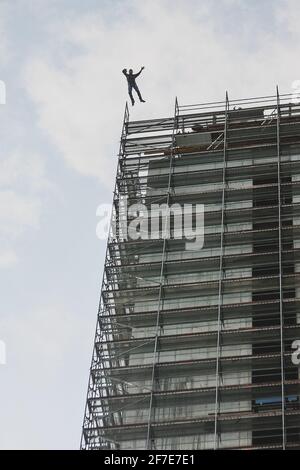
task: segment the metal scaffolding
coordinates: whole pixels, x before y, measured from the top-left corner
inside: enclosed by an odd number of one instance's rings
[[[81,449],[279,449],[300,448],[300,368],[292,363],[292,344],[300,334],[300,105],[291,94],[279,95],[278,88],[274,96],[235,100],[220,102],[179,106],[176,98],[174,117],[130,122],[127,104],[125,109],[109,233],[81,442]],[[204,205],[204,247],[186,249],[186,240],[175,231],[176,209],[185,205]],[[137,234],[136,238],[127,234],[134,222]],[[193,212],[191,221],[194,228],[197,214]],[[153,224],[156,230],[149,232]]]

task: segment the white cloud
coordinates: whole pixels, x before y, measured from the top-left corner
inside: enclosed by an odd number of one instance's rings
[[[40,125],[48,134],[64,158],[67,164],[82,174],[99,177],[102,183],[106,184],[111,181],[114,168],[124,104],[127,97],[127,85],[120,71],[124,67],[146,65],[145,73],[140,79],[140,87],[148,103],[143,111],[152,114],[160,112],[166,108],[172,113],[174,98],[180,82],[187,84],[190,71],[194,74],[195,57],[200,54],[202,61],[211,61],[211,53],[216,56],[221,52],[219,46],[212,43],[213,36],[204,24],[200,30],[183,8],[170,11],[158,4],[144,2],[141,8],[140,3],[132,2],[136,9],[134,17],[126,17],[114,24],[108,24],[100,14],[88,15],[80,20],[63,22],[56,34],[68,52],[70,43],[81,52],[77,56],[65,57],[64,67],[56,63],[56,58],[46,54],[41,58],[34,58],[27,63],[26,74],[27,89],[36,104]],[[211,43],[211,50],[207,50],[207,42]],[[175,30],[177,36],[176,40],[172,40]],[[199,34],[206,40],[199,40]],[[195,56],[195,48],[200,50]],[[141,109],[133,112],[141,114]]]
[[[4,1],[3,1],[1,2],[0,3],[0,64],[2,65],[6,65],[10,55],[10,50],[8,42],[8,37],[6,29],[6,16],[8,4]],[[2,78],[1,76],[0,79]]]
[[[291,42],[291,47],[294,48],[296,44],[292,42],[294,42],[299,35],[300,8],[299,0],[288,0],[275,5],[275,11],[277,19],[282,25],[285,28],[286,32],[292,33],[294,36],[294,40],[293,38],[289,38]],[[284,2],[284,8],[282,7]]]
[[[20,148],[16,148],[6,155],[2,150],[2,154],[0,162],[0,187],[6,187],[19,186],[26,188],[31,192],[37,192],[42,189],[51,188],[50,184],[45,175],[44,158],[40,155],[34,152],[30,152],[27,150],[21,150]]]
[[[31,63],[28,69],[28,80],[30,91],[37,103],[40,116],[40,125],[49,135],[64,157],[67,164],[82,174],[87,175],[99,175],[105,182],[110,164],[111,155],[103,153],[101,159],[101,154],[107,143],[107,123],[105,122],[104,103],[103,108],[97,96],[102,77],[97,76],[97,64],[80,64],[80,58],[76,69],[71,73],[58,70],[41,60],[36,60]],[[90,80],[85,75],[84,70],[88,70],[90,74]]]
[[[10,249],[1,251],[0,252],[0,269],[3,269],[10,268],[16,265],[18,260],[16,253],[12,250]]]
[[[47,299],[45,303],[31,308],[24,304],[17,312],[11,312],[9,304],[0,316],[0,340],[5,341],[6,355],[6,365],[1,366],[1,396],[3,402],[14,403],[13,407],[0,406],[0,449],[54,449],[78,448],[84,403],[82,389],[86,386],[87,376],[87,363],[83,363],[81,355],[78,351],[87,350],[87,338],[91,335],[85,316],[76,316],[73,311],[60,304]],[[47,426],[41,430],[41,417]],[[59,428],[56,424],[63,415]]]
[[[0,222],[1,220],[0,236],[5,234],[6,235],[13,239],[21,235],[24,230],[28,227],[36,229],[39,228],[39,221],[41,209],[41,205],[39,200],[20,194],[12,190],[6,190],[4,191],[0,191]]]
[[[33,361],[37,362],[40,366],[47,366],[47,375],[52,371],[57,373],[60,368],[63,368],[61,361],[68,352],[73,349],[78,342],[84,325],[84,321],[79,319],[74,313],[66,310],[63,306],[57,305],[53,306],[51,302],[31,311],[24,309],[18,316],[5,315],[1,322],[1,331],[5,333],[5,338],[8,338],[7,343],[12,349],[14,344],[18,345],[18,349],[23,351],[22,355],[16,358],[16,363],[21,367],[28,365]]]
[[[2,154],[0,162],[0,241],[3,251],[0,255],[0,269],[15,266],[17,259],[16,243],[27,230],[38,230],[40,226],[40,220],[42,213],[43,197],[46,191],[53,188],[45,176],[44,159],[40,155],[16,148],[12,153],[1,152]]]
[[[247,55],[230,24],[226,34],[216,28],[213,11],[217,14],[215,1],[208,5],[200,2],[190,2],[190,7],[184,2],[154,1],[131,1],[130,14],[126,10],[128,3],[119,4],[115,19],[107,19],[99,10],[74,20],[60,20],[53,27],[53,39],[58,38],[59,58],[44,50],[28,60],[25,76],[27,89],[36,106],[39,125],[49,136],[68,166],[85,175],[98,177],[104,185],[112,182],[124,103],[127,98],[126,83],[120,72],[124,66],[136,68],[144,64],[146,68],[139,81],[141,90],[147,102],[141,106],[138,102],[132,113],[132,119],[137,119],[172,113],[175,95],[185,102],[203,102],[213,99],[223,99],[226,88],[237,97],[274,93],[276,83],[280,82],[285,87],[291,87],[291,81],[295,79],[296,67],[291,74],[290,67],[298,53],[298,44],[292,44],[290,50],[280,43],[275,31],[271,34],[263,29],[255,30],[256,25],[253,18],[243,24],[243,33],[251,45],[251,38],[259,38],[259,47]],[[242,8],[242,2],[226,1],[219,6]],[[73,53],[69,55],[71,46]]]
[[[299,9],[297,1],[276,2],[270,2],[270,15],[275,10],[278,22],[271,27],[253,12],[245,0],[218,0],[207,2],[197,0],[167,1],[143,0],[104,2],[110,15],[106,17],[102,6],[82,16],[74,7],[71,16],[67,1],[7,0],[12,9],[17,4],[34,11],[39,22],[37,29],[28,34],[27,17],[15,35],[14,51],[18,51],[18,63],[14,63],[11,72],[15,80],[25,78],[26,89],[35,106],[35,115],[24,96],[19,96],[10,101],[14,107],[10,122],[4,134],[6,139],[12,142],[13,150],[6,152],[1,145],[0,167],[0,268],[7,269],[15,266],[18,260],[18,241],[28,231],[39,230],[43,212],[44,192],[50,188],[45,172],[43,156],[28,150],[38,140],[46,133],[55,150],[61,155],[67,166],[82,175],[97,177],[103,185],[110,185],[113,179],[124,104],[127,97],[126,82],[120,71],[124,67],[147,66],[139,81],[141,90],[147,102],[131,109],[131,120],[172,115],[175,94],[182,104],[223,99],[227,88],[231,98],[245,97],[273,93],[278,82],[282,91],[288,91],[293,80],[300,78],[299,66],[296,60],[299,54]],[[81,381],[89,368],[82,361],[92,337],[89,326],[87,302],[76,301],[78,296],[90,298],[90,279],[82,281],[82,294],[72,287],[85,270],[80,263],[65,280],[57,271],[59,263],[68,271],[68,256],[74,257],[74,240],[70,240],[70,252],[63,260],[58,258],[52,271],[45,269],[40,283],[41,270],[29,270],[30,283],[23,283],[22,269],[14,287],[21,295],[0,318],[0,330],[7,344],[8,363],[4,370],[9,376],[3,382],[4,396],[14,402],[14,408],[2,407],[0,420],[3,424],[0,439],[3,447],[28,446],[66,446],[66,442],[76,441],[81,423],[74,418],[82,411]],[[70,308],[53,304],[50,292],[55,292],[57,284],[70,287],[63,294]],[[0,19],[0,60],[7,56],[8,43],[1,33]],[[40,261],[47,264],[52,256],[57,256],[54,245],[44,252],[46,258]],[[40,432],[40,414],[35,411],[41,409],[48,428]],[[19,115],[28,117],[30,127],[16,121]],[[44,295],[45,305],[38,307],[36,303]],[[32,124],[36,115],[39,127],[38,131]],[[65,177],[66,191],[73,189]],[[62,415],[65,419],[61,427],[56,427]],[[231,9],[223,20],[224,7]],[[77,184],[89,184],[83,177]],[[240,10],[247,6],[241,21]],[[68,293],[76,291],[75,301]],[[287,32],[294,36],[291,44]],[[24,105],[25,114],[19,113]],[[29,135],[23,138],[29,127]],[[21,92],[23,83],[18,82]]]

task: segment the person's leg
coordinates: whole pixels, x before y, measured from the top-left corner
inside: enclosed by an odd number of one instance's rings
[[[132,86],[129,85],[128,88],[128,92],[131,100],[132,106],[133,106],[135,102],[132,94]]]
[[[142,97],[139,89],[136,83],[134,86],[133,84],[133,87],[135,90],[141,102],[145,102]]]

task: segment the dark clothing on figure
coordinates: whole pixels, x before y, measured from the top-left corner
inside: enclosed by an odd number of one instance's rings
[[[136,92],[140,100],[141,101],[142,101],[142,97],[138,87],[135,81],[131,84],[128,80],[128,92],[132,102],[134,102],[134,101],[132,93],[132,89],[134,89]]]
[[[135,78],[141,73],[136,73],[138,74],[126,74],[126,76],[128,83],[129,84],[133,86],[136,85]]]
[[[134,99],[132,94],[132,90],[133,88],[136,92],[141,102],[142,101],[143,101],[140,91],[135,81],[136,77],[140,75],[141,71],[135,74],[126,73],[124,70],[123,72],[127,79],[128,85],[128,91],[132,104],[134,104]]]

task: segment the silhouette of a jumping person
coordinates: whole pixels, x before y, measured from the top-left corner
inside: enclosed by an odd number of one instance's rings
[[[134,74],[132,69],[129,70],[129,73],[127,73],[127,69],[126,68],[122,70],[122,73],[126,76],[128,84],[128,92],[131,100],[132,106],[134,105],[135,101],[132,94],[132,90],[133,88],[136,92],[139,98],[140,102],[145,102],[142,97],[138,87],[135,80],[141,73],[144,68],[145,67],[141,67],[141,69],[138,73]]]

